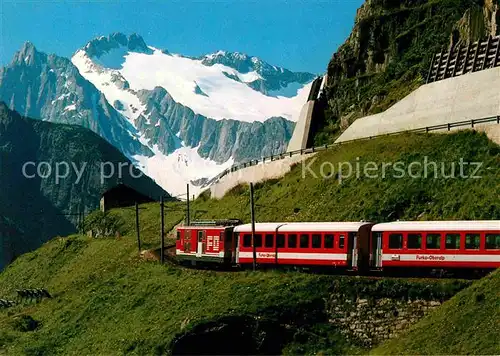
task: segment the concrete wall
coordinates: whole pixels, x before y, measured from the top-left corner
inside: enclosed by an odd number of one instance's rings
[[[315,153],[309,154],[289,156],[282,159],[274,161],[270,161],[253,166],[248,167],[228,174],[215,183],[210,186],[211,198],[221,199],[229,190],[240,184],[249,184],[250,182],[255,183],[275,178],[280,178],[290,171],[293,164],[298,163],[313,156]]]
[[[307,101],[302,108],[291,139],[288,145],[287,152],[296,151],[307,148],[307,145],[310,134],[310,130],[314,112],[314,108],[316,101],[320,96],[327,82],[327,75],[319,77],[314,81]]]
[[[311,100],[306,103],[302,108],[300,114],[299,119],[296,124],[292,137],[288,145],[287,152],[295,151],[306,148],[308,139],[315,102]]]
[[[489,124],[491,125],[478,125],[475,129],[475,130],[483,132],[485,132],[488,137],[494,142],[500,145],[500,125],[493,125]]]
[[[462,121],[500,115],[500,67],[490,69],[436,82],[422,86],[387,110],[382,113],[358,119],[335,141],[340,142],[388,133]],[[496,135],[493,130],[485,130],[492,135]]]

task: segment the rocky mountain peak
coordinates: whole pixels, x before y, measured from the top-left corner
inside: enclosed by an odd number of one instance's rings
[[[93,57],[98,58],[112,50],[115,49],[123,48],[130,51],[149,54],[153,52],[147,45],[142,37],[135,33],[128,36],[118,31],[107,36],[101,36],[88,42],[83,49],[89,57]]]
[[[202,57],[202,63],[209,66],[216,64],[222,64],[237,70],[241,73],[247,73],[258,69],[263,67],[266,63],[259,59],[260,58],[250,56],[244,53],[238,52],[229,52],[221,50],[211,54],[208,54]]]
[[[39,53],[32,42],[26,41],[23,45],[19,51],[15,54],[13,59],[12,64],[19,64],[24,63],[28,65],[32,65],[47,56],[40,52]]]
[[[132,33],[128,38],[128,47],[131,51],[140,52],[146,52],[151,51],[148,47],[143,38],[139,35],[135,33]]]

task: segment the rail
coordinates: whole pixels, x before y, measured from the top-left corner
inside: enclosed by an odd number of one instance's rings
[[[409,133],[428,133],[432,131],[446,130],[449,131],[453,128],[462,127],[470,127],[474,129],[475,125],[493,122],[500,125],[500,115],[490,117],[437,125],[408,130],[394,132],[361,138],[319,146],[282,153],[264,157],[259,160],[256,159],[234,165],[219,174],[207,182],[203,187],[207,187],[216,182],[228,174],[239,170],[245,168],[257,165],[262,163],[279,160],[296,155],[301,154],[299,155],[309,154],[326,150],[343,145],[355,142],[364,141],[377,138]]]

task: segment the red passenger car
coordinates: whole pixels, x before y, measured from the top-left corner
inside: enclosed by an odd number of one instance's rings
[[[212,262],[228,264],[234,263],[235,258],[234,253],[236,247],[236,243],[233,232],[234,226],[242,222],[238,220],[219,220],[215,221],[202,221],[194,222],[190,225],[177,228],[176,255],[179,260],[188,260],[194,262]]]
[[[438,268],[442,269],[457,268],[491,269],[500,267],[500,221],[425,221],[420,222],[396,222],[376,224],[372,229],[370,262],[371,266],[376,268],[399,267]]]
[[[290,265],[303,266],[322,266],[339,267],[353,269],[368,267],[369,243],[370,229],[373,223],[359,222],[308,222],[304,223],[255,223],[255,234],[256,262],[260,264]],[[241,265],[253,264],[252,229],[250,224],[236,226],[234,231],[238,239],[237,263]]]

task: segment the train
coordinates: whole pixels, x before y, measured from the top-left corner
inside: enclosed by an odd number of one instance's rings
[[[343,270],[360,274],[369,272],[396,271],[469,270],[488,271],[500,267],[500,220],[466,221],[398,221],[382,223],[364,222],[267,222],[254,224],[254,234],[252,239],[252,224],[243,224],[240,220],[229,219],[194,222],[188,226],[178,227],[176,233],[176,256],[179,261],[194,264],[217,264],[223,266],[249,267],[255,264],[261,267],[270,267],[283,266],[305,268],[320,268],[334,270]]]

